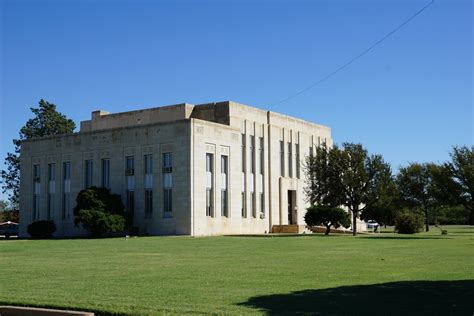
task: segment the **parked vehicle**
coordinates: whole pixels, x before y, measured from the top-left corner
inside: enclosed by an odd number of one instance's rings
[[[368,220],[367,223],[367,229],[373,228],[375,229],[379,227],[379,223],[378,223],[374,220]]]
[[[8,222],[4,222],[0,223],[0,237],[2,234],[5,238],[6,239],[10,238],[10,236],[18,236],[18,223],[7,221]]]

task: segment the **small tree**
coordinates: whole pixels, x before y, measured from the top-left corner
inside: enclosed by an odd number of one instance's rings
[[[305,217],[305,221],[307,225],[311,226],[322,225],[326,227],[325,235],[329,234],[331,226],[338,228],[342,226],[346,228],[350,227],[351,223],[350,217],[348,213],[344,210],[340,208],[320,205],[315,205],[308,208]]]
[[[80,191],[76,199],[77,204],[74,209],[75,221],[76,225],[82,224],[83,227],[90,232],[92,236],[97,237],[114,232],[121,231],[125,229],[124,207],[120,195],[115,194],[111,194],[109,190],[105,188],[91,187]]]
[[[424,220],[423,216],[413,212],[405,212],[398,215],[395,221],[395,232],[402,234],[412,234],[417,233],[423,228]]]

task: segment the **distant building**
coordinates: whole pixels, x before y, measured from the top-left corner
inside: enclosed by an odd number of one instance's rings
[[[303,168],[305,157],[315,152],[315,148],[324,143],[332,147],[331,129],[327,127],[280,114],[227,101],[200,105],[183,104],[112,114],[102,111],[93,111],[91,120],[81,122],[79,133],[23,141],[21,155],[20,234],[26,236],[26,226],[37,219],[53,219],[57,225],[57,236],[83,235],[85,230],[74,225],[73,209],[77,193],[86,187],[99,186],[110,188],[111,192],[120,194],[128,210],[134,212],[134,225],[138,227],[140,234],[159,235],[173,234],[199,236],[230,234],[259,234],[271,231],[274,225],[303,225],[306,205],[304,191],[305,182]]]

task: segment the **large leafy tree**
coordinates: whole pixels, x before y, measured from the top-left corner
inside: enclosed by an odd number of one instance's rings
[[[330,231],[330,227],[338,228],[341,226],[348,228],[350,226],[351,222],[349,214],[344,210],[340,208],[322,205],[311,205],[307,210],[305,217],[305,221],[307,225],[312,226],[318,225],[322,225],[326,227],[325,235],[328,235]]]
[[[24,126],[20,129],[19,138],[12,141],[15,149],[13,153],[7,153],[5,160],[6,170],[2,170],[1,174],[2,182],[2,187],[3,193],[7,193],[9,201],[14,207],[18,207],[19,201],[20,169],[20,159],[21,143],[23,140],[40,137],[63,134],[73,133],[76,124],[70,119],[56,110],[56,105],[41,99],[37,108],[30,108],[35,117],[28,120]]]
[[[452,182],[448,182],[450,189],[447,194],[451,196],[451,200],[455,199],[469,211],[469,221],[470,225],[474,225],[474,202],[473,198],[474,194],[474,146],[470,147],[466,146],[454,147],[451,153],[451,157],[452,161],[445,164],[445,168],[447,169]]]
[[[357,234],[357,219],[364,210],[391,202],[392,197],[387,187],[393,187],[393,179],[390,165],[383,160],[381,155],[369,155],[366,149],[360,144],[344,143],[341,148],[337,147],[329,148],[322,147],[318,149],[314,157],[308,157],[306,163],[306,169],[307,181],[306,194],[311,205],[319,204],[333,207],[344,206],[352,213],[353,236]]]
[[[435,207],[440,205],[440,200],[436,198],[437,194],[437,187],[434,180],[435,175],[442,172],[437,165],[430,163],[426,163],[422,164],[418,163],[412,163],[407,166],[400,168],[397,178],[397,183],[401,197],[405,205],[408,207],[421,210],[425,216],[425,230],[429,232],[429,220]]]

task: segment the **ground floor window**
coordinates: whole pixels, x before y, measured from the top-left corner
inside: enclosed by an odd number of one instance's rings
[[[164,212],[170,214],[172,211],[172,189],[170,188],[165,188],[164,191],[164,200],[163,198],[164,206]],[[165,215],[166,217],[166,214]]]
[[[212,216],[212,189],[208,188],[206,190],[206,216]]]
[[[134,211],[134,191],[128,190],[127,189],[126,196],[126,208],[128,213],[133,213]]]
[[[241,195],[241,211],[242,217],[246,218],[247,217],[246,210],[246,209],[245,192],[242,192]]]
[[[223,190],[225,189],[221,190],[221,215],[225,217],[228,217],[228,197],[227,190]]]
[[[153,211],[153,191],[150,189],[146,189],[145,192],[145,217],[151,217],[151,215]]]

